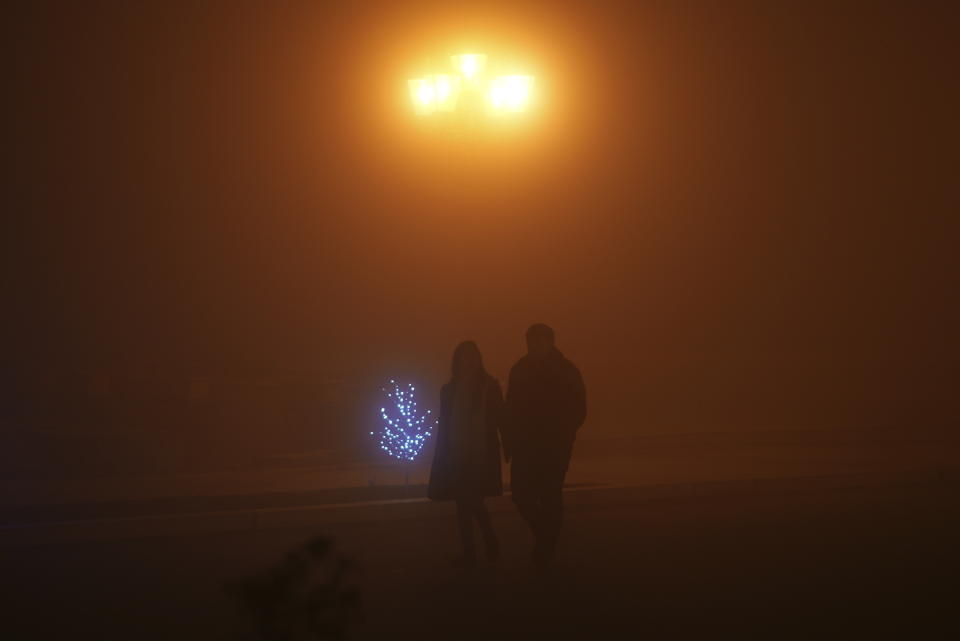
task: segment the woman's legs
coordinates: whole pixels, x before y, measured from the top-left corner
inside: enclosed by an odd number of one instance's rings
[[[456,500],[457,512],[457,520],[460,534],[464,557],[471,560],[476,558],[476,553],[473,528],[473,521],[475,510],[474,499],[461,497]]]
[[[473,526],[473,520],[476,519],[483,539],[487,555],[495,558],[499,552],[499,542],[493,529],[491,519],[481,496],[471,496],[458,498],[456,502],[457,506],[457,517],[464,554],[468,558],[476,558],[476,550]]]
[[[491,519],[482,497],[477,500],[475,508],[475,514],[484,542],[486,550],[488,556],[495,557],[499,554],[499,542],[493,529]]]

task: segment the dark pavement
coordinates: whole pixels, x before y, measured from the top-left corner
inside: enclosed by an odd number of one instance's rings
[[[958,479],[952,468],[897,475],[849,475],[633,487],[583,487],[567,493],[567,519],[561,557],[551,577],[535,577],[528,562],[530,539],[507,497],[491,503],[505,552],[499,566],[465,574],[449,565],[458,550],[451,505],[412,501],[283,512],[287,521],[256,529],[176,535],[159,531],[156,537],[1,548],[5,639],[251,639],[253,629],[223,588],[225,582],[253,574],[278,562],[288,550],[316,534],[332,535],[341,550],[359,561],[365,617],[351,626],[353,639],[697,638],[794,638],[798,639],[955,638],[958,585]]]

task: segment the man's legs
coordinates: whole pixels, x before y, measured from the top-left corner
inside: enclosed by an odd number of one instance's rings
[[[540,545],[547,561],[552,560],[559,538],[562,522],[562,489],[566,470],[565,466],[554,464],[549,470],[545,470],[546,476],[543,486],[540,505],[541,509],[541,528]]]
[[[527,523],[535,537],[539,540],[541,528],[541,513],[539,495],[537,484],[538,477],[535,458],[527,452],[516,452],[511,467],[511,485],[512,499],[521,515]]]
[[[557,544],[560,538],[560,527],[563,522],[563,482],[567,474],[573,443],[557,443],[541,452],[536,471],[537,480],[536,484],[537,524],[537,548],[534,556],[538,565],[544,567],[550,564],[556,554]]]
[[[513,498],[522,516],[528,523],[536,539],[535,560],[541,566],[549,563],[553,558],[558,540],[562,521],[562,489],[572,449],[572,442],[545,447],[535,451],[520,451],[515,453],[511,471],[511,483]]]
[[[457,519],[463,551],[464,559],[469,562],[476,559],[476,553],[473,528],[474,507],[471,499],[461,498],[456,499],[457,513]]]

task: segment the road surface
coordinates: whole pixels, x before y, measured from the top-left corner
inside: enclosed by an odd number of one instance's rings
[[[703,639],[724,637],[782,639],[956,638],[958,591],[958,478],[952,469],[933,469],[909,474],[846,474],[642,485],[583,485],[566,494],[567,514],[560,560],[550,577],[537,577],[529,564],[530,538],[507,496],[490,502],[495,523],[505,552],[499,566],[465,574],[448,563],[457,553],[452,507],[419,500],[360,502],[334,507],[303,504],[250,508],[241,526],[162,528],[94,539],[11,544],[1,547],[5,639],[253,639],[252,625],[224,589],[225,582],[252,575],[276,564],[289,550],[318,533],[333,537],[341,552],[359,561],[364,618],[350,625],[351,639]],[[231,506],[234,513],[245,513],[243,504]]]

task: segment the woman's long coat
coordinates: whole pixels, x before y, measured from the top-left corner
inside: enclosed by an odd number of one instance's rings
[[[454,383],[448,383],[441,389],[441,406],[436,435],[436,443],[428,488],[428,497],[433,500],[448,500],[460,498],[498,496],[502,494],[499,433],[503,419],[503,397],[499,383],[494,377],[488,375],[485,406],[486,447],[481,464],[465,467],[456,465],[451,449],[451,437],[454,391]]]

